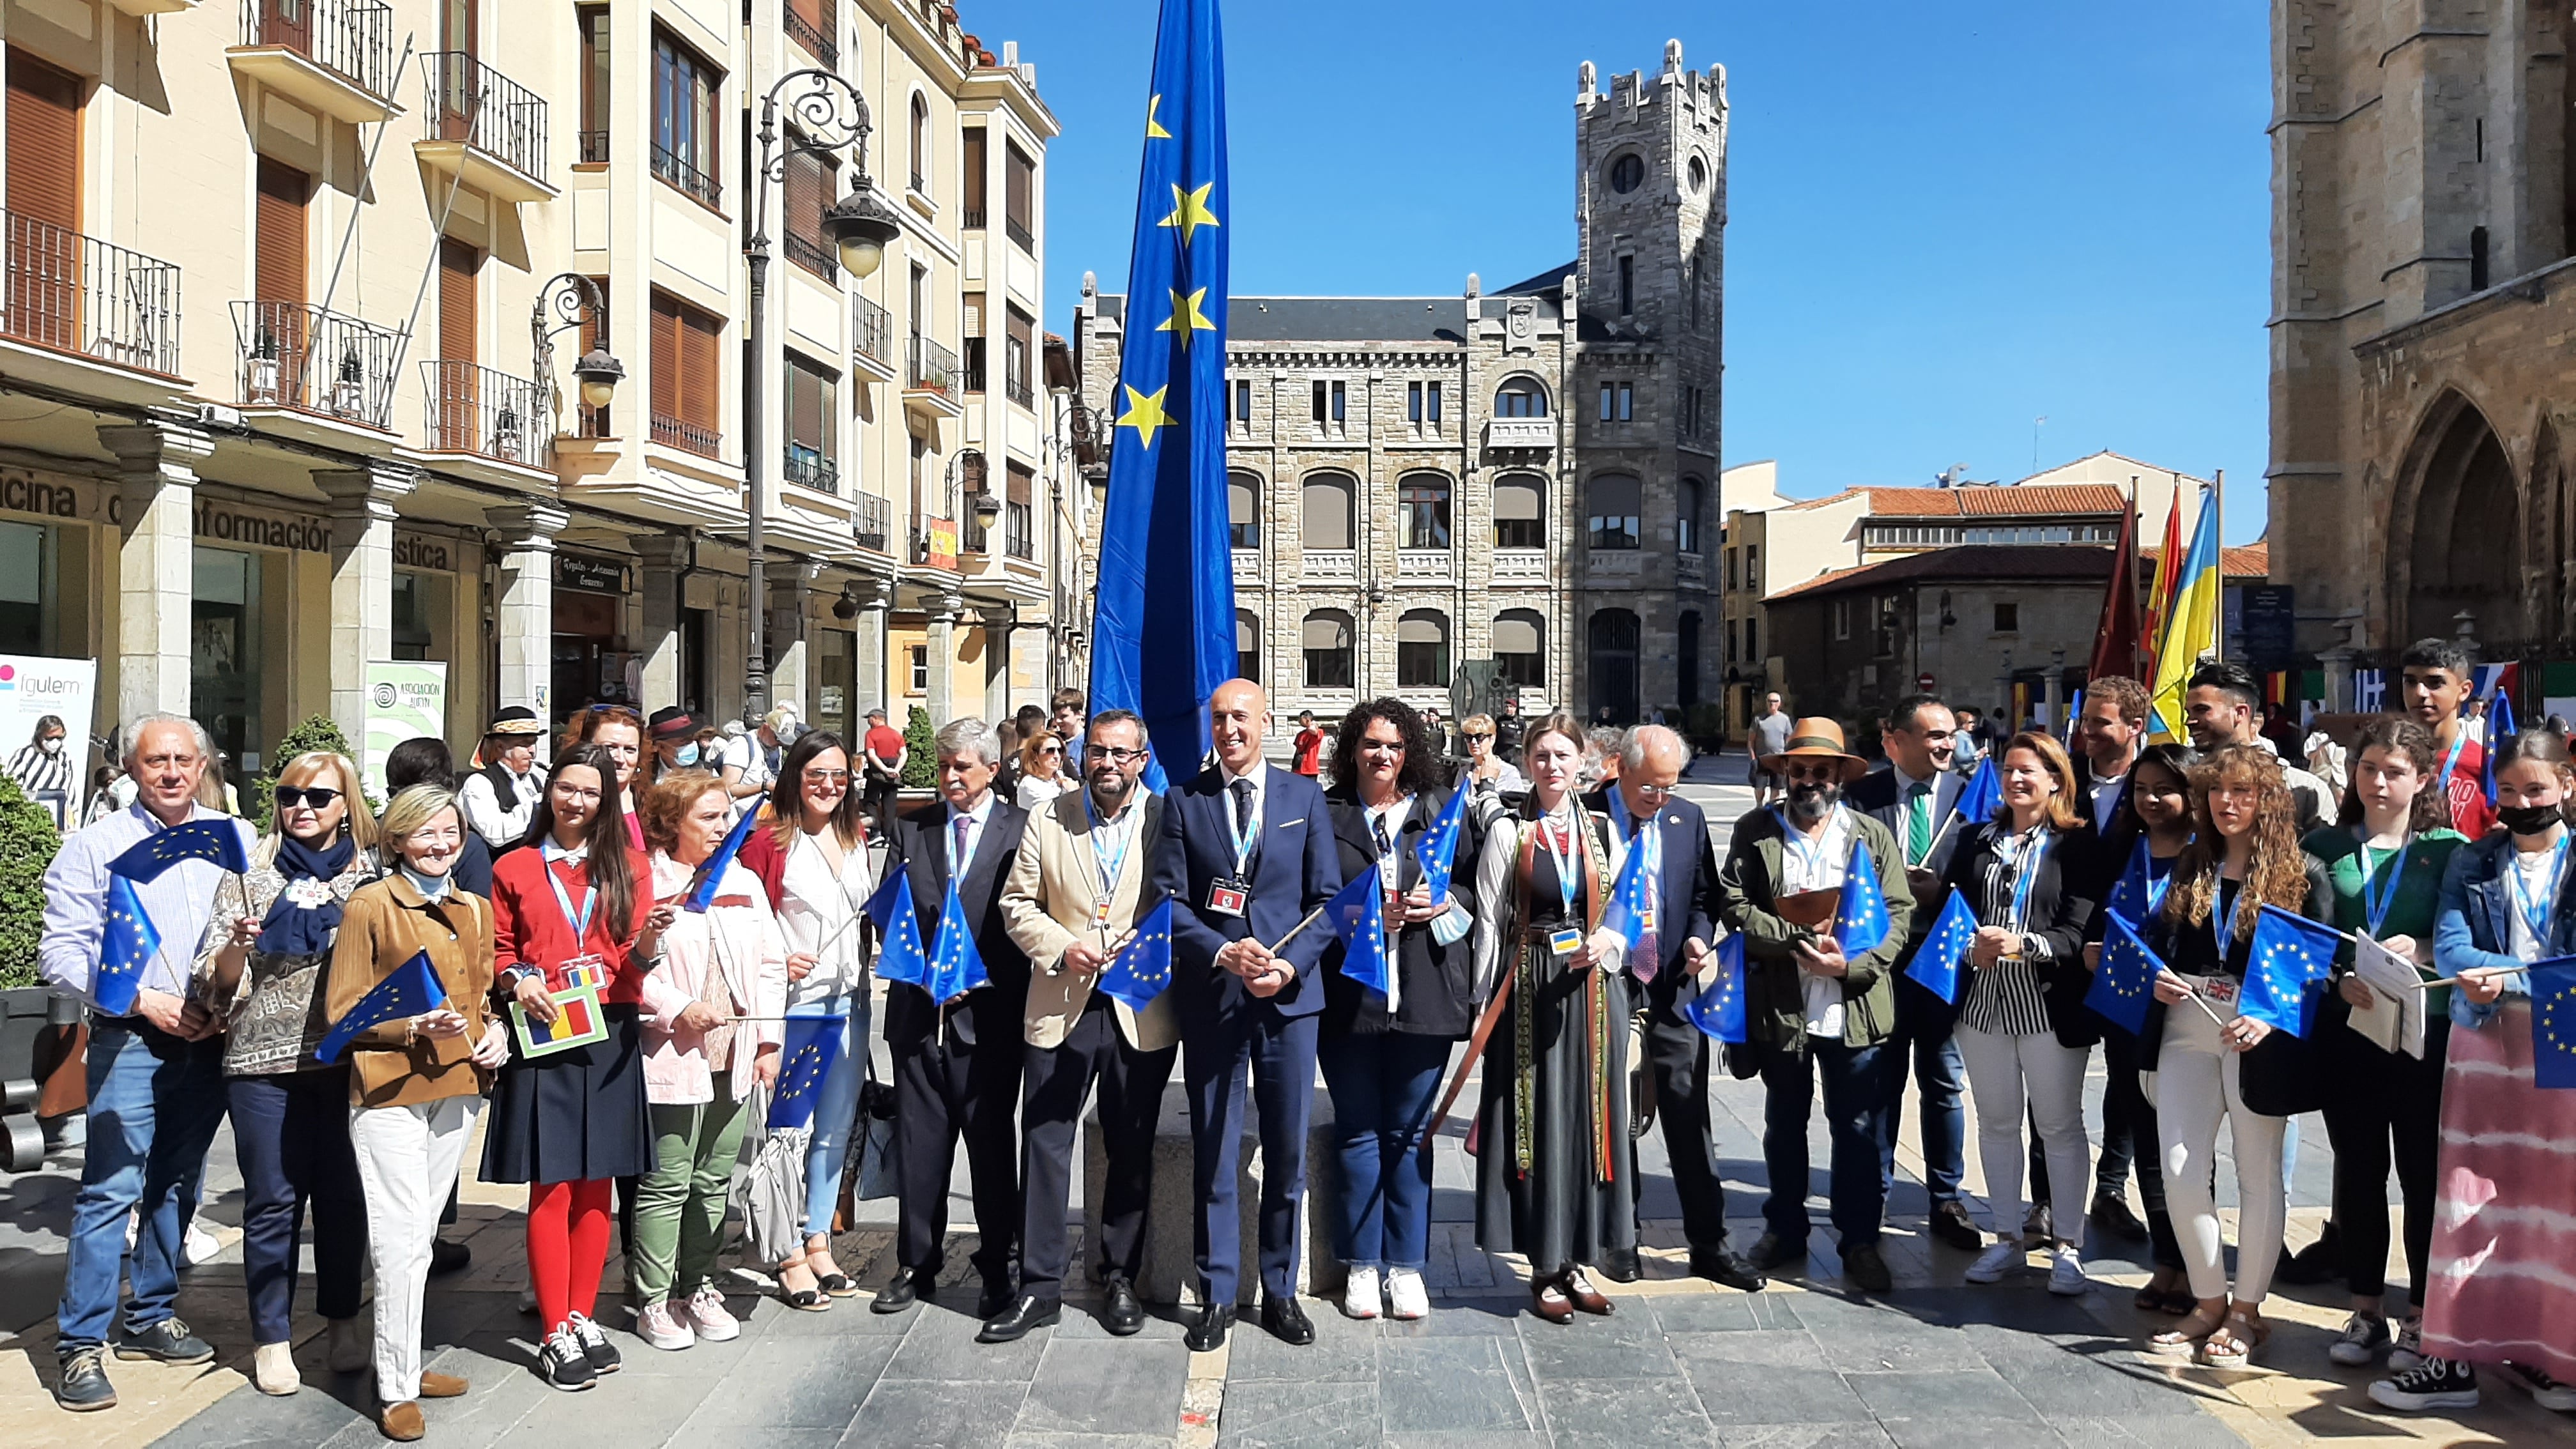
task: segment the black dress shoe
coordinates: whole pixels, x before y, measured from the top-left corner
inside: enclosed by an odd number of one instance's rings
[[[466,1243],[433,1238],[429,1271],[432,1276],[443,1276],[463,1270],[471,1264],[471,1249]]]
[[[1744,1258],[1722,1247],[1705,1250],[1694,1249],[1690,1255],[1690,1268],[1692,1275],[1744,1292],[1761,1292],[1767,1285],[1767,1279],[1761,1271]]]
[[[1844,1275],[1854,1286],[1867,1293],[1884,1295],[1892,1290],[1892,1275],[1876,1245],[1864,1244],[1850,1248],[1842,1253]]]
[[[1103,1313],[1104,1328],[1115,1337],[1131,1336],[1140,1331],[1145,1321],[1145,1311],[1132,1286],[1125,1279],[1111,1279],[1107,1286],[1107,1297]]]
[[[1236,1316],[1236,1308],[1232,1303],[1210,1305],[1203,1309],[1184,1337],[1185,1346],[1192,1352],[1210,1352],[1224,1345],[1228,1331]]]
[[[1315,1341],[1315,1331],[1310,1320],[1294,1299],[1266,1295],[1260,1309],[1264,1329],[1282,1341],[1293,1346],[1309,1346]]]
[[[2123,1197],[2106,1193],[2097,1195],[2090,1206],[2088,1216],[2092,1225],[2114,1236],[2132,1242],[2148,1241],[2150,1234],[2147,1226],[2141,1222]]]
[[[1037,1328],[1057,1324],[1062,1316],[1060,1300],[1023,1294],[1005,1312],[988,1318],[977,1335],[977,1342],[990,1344],[1014,1342]]]
[[[1757,1240],[1748,1257],[1755,1267],[1766,1272],[1776,1271],[1782,1268],[1803,1263],[1808,1256],[1804,1240],[1793,1243],[1772,1232],[1765,1232]]]
[[[1009,1310],[1020,1297],[1014,1284],[1008,1280],[987,1280],[979,1295],[977,1316],[982,1319],[994,1319]]]
[[[935,1299],[936,1283],[930,1275],[917,1273],[910,1268],[899,1268],[871,1303],[872,1313],[887,1314],[899,1312],[912,1305],[916,1300],[931,1301]]]
[[[1624,1284],[1638,1282],[1643,1275],[1639,1253],[1633,1249],[1612,1249],[1605,1253],[1601,1262],[1595,1265],[1601,1274],[1612,1281]]]
[[[1935,1204],[1928,1226],[1932,1236],[1946,1245],[1964,1251],[1979,1251],[1984,1245],[1983,1235],[1976,1227],[1963,1203],[1954,1199]]]

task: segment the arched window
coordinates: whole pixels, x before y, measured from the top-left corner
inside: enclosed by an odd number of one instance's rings
[[[1311,690],[1352,688],[1355,684],[1354,635],[1352,617],[1338,610],[1322,610],[1309,614],[1303,623],[1304,687]]]
[[[1544,548],[1546,541],[1545,510],[1546,482],[1541,478],[1530,475],[1513,475],[1496,480],[1493,490],[1495,529],[1494,545],[1498,548],[1531,549]]]
[[[1605,475],[1593,479],[1589,486],[1589,546],[1594,549],[1636,550],[1641,546],[1641,484],[1636,478],[1623,475]]]
[[[1589,623],[1589,659],[1590,703],[1589,715],[1597,715],[1606,707],[1613,722],[1625,724],[1638,718],[1639,652],[1641,632],[1639,617],[1627,609],[1604,609],[1593,614]]]
[[[1238,471],[1228,474],[1228,498],[1231,547],[1238,550],[1257,550],[1260,544],[1259,498],[1261,481],[1255,474]]]
[[[1237,672],[1240,677],[1257,684],[1262,682],[1261,665],[1261,631],[1259,618],[1249,611],[1238,610],[1236,617],[1236,636],[1238,652]]]
[[[1445,475],[1434,473],[1417,473],[1403,476],[1399,485],[1399,537],[1403,548],[1447,551],[1451,544],[1451,482]]]
[[[917,193],[928,194],[927,180],[930,168],[929,143],[929,105],[922,95],[915,93],[910,105],[910,187]]]
[[[1302,488],[1302,513],[1303,547],[1308,550],[1348,550],[1354,548],[1354,481],[1346,475],[1324,474],[1307,479]]]
[[[1702,523],[1704,516],[1704,485],[1700,479],[1687,477],[1680,480],[1676,518],[1677,528],[1676,535],[1678,552],[1685,554],[1700,554],[1703,550]]]
[[[1678,703],[1685,711],[1699,702],[1700,615],[1695,611],[1686,611],[1679,616],[1677,633]]]
[[[1526,688],[1543,688],[1546,682],[1544,646],[1546,625],[1543,616],[1534,610],[1514,609],[1497,614],[1492,632],[1492,653],[1498,667],[1499,683]]]
[[[1542,384],[1535,379],[1524,376],[1507,379],[1496,392],[1495,415],[1508,418],[1549,416],[1548,399]]]
[[[1397,683],[1400,688],[1443,688],[1450,682],[1447,616],[1435,610],[1413,610],[1402,615],[1398,622]]]

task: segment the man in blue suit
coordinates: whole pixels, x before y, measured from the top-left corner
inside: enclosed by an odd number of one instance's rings
[[[1887,765],[1850,786],[1848,804],[1887,825],[1905,856],[1915,900],[1910,938],[1896,968],[1907,968],[1939,911],[1944,894],[1938,883],[1958,842],[1976,823],[1949,819],[1966,782],[1951,769],[1958,724],[1951,710],[1929,694],[1900,697],[1881,723]],[[1952,1036],[1955,1008],[1905,975],[1897,981],[1897,1022],[1882,1058],[1886,1071],[1880,1127],[1883,1177],[1891,1184],[1910,1061],[1921,1099],[1923,1149],[1932,1235],[1953,1247],[1975,1251],[1983,1241],[1960,1198],[1964,1164],[1963,1064]]]
[[[1315,1332],[1295,1299],[1306,1128],[1316,1066],[1317,1016],[1325,1001],[1318,965],[1334,933],[1319,921],[1272,950],[1339,890],[1342,878],[1326,801],[1315,781],[1265,764],[1260,750],[1272,719],[1261,687],[1238,678],[1219,686],[1208,703],[1217,764],[1169,794],[1156,855],[1156,884],[1175,901],[1172,986],[1183,1042],[1183,1078],[1191,1110],[1197,1216],[1195,1249],[1205,1307],[1185,1339],[1192,1352],[1221,1347],[1235,1315],[1239,1282],[1238,1160],[1248,1063],[1259,1117],[1264,1168],[1258,1214],[1263,1326],[1289,1344],[1310,1344]]]

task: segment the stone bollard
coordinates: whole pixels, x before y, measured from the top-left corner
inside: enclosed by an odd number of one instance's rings
[[[1143,1270],[1136,1288],[1141,1299],[1151,1304],[1197,1306],[1200,1302],[1195,1257],[1197,1213],[1189,1112],[1183,1085],[1177,1079],[1167,1087],[1155,1139]],[[1303,1244],[1296,1287],[1304,1295],[1339,1295],[1346,1277],[1342,1265],[1332,1257],[1328,1219],[1322,1206],[1338,1188],[1331,1099],[1319,1081],[1310,1106],[1306,1152],[1306,1188],[1300,1203],[1299,1232]],[[1259,1297],[1258,1207],[1263,1175],[1256,1107],[1247,1096],[1238,1173],[1241,1266],[1239,1300],[1248,1309]],[[1096,1110],[1086,1115],[1083,1221],[1086,1265],[1100,1239],[1101,1193],[1107,1170],[1105,1148]],[[1085,1269],[1084,1282],[1097,1283],[1097,1277]]]

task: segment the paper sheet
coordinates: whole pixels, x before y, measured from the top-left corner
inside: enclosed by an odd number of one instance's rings
[[[2419,1060],[2423,1058],[2425,1031],[2424,994],[2421,977],[2411,962],[2395,954],[2375,940],[2363,935],[2357,941],[2354,970],[2364,984],[2370,987],[2376,999],[2373,1008],[2353,1010],[2350,1018],[2351,1026],[2383,1050],[2404,1053]]]

